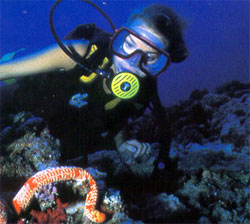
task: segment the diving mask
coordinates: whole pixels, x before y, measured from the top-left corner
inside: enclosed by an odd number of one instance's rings
[[[164,50],[164,45],[152,35],[146,39],[146,35],[141,35],[131,29],[123,27],[116,32],[112,38],[110,45],[111,52],[115,55],[119,56],[121,58],[128,60],[131,65],[137,60],[138,66],[141,70],[143,72],[148,75],[156,76],[163,72],[167,68],[170,63],[170,56],[168,52]],[[150,42],[149,38],[154,40]]]

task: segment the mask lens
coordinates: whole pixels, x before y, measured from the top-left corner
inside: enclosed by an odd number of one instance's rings
[[[140,66],[141,70],[153,76],[157,75],[164,70],[169,62],[169,58],[167,53],[165,54],[162,53],[163,50],[159,50],[159,47],[153,45],[153,43],[149,44],[147,40],[146,40],[138,34],[133,32],[128,29],[123,28],[118,31],[117,35],[113,38],[111,48],[114,54],[125,59],[129,59],[133,60],[135,54],[141,54],[141,61]]]
[[[156,75],[165,68],[165,67],[168,62],[168,57],[166,55],[159,53],[155,55],[152,56],[150,52],[150,55],[147,54],[146,59],[142,62],[141,67],[142,65],[143,70],[145,70],[152,75]]]
[[[112,47],[113,52],[118,55],[121,55],[126,57],[131,55],[132,54],[133,54],[136,49],[136,45],[133,44],[131,37],[132,33],[131,35],[127,30],[122,30],[116,37],[113,42]]]

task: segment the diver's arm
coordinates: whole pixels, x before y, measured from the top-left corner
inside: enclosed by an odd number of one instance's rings
[[[53,45],[45,49],[34,54],[17,59],[6,62],[0,65],[0,80],[34,75],[46,72],[50,72],[62,70],[68,71],[74,68],[76,64],[73,60],[66,55],[57,45]],[[74,47],[76,51],[79,55],[83,56],[87,50],[88,42],[78,41],[68,41],[65,43],[70,43],[70,45]]]

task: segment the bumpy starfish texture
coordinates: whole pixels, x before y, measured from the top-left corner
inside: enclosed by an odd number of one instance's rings
[[[98,195],[98,192],[96,183],[92,176],[85,170],[80,168],[70,167],[59,167],[55,168],[51,168],[41,171],[37,173],[25,182],[25,183],[13,200],[13,204],[18,214],[20,214],[22,210],[25,210],[29,204],[31,199],[34,194],[40,187],[54,182],[70,180],[77,180],[88,181],[90,188],[86,198],[84,214],[92,221],[98,223],[104,222],[106,218],[105,214],[95,209]]]

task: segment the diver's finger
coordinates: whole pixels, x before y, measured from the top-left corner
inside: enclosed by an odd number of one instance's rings
[[[143,156],[145,154],[149,154],[150,150],[150,144],[148,143],[139,143],[140,145],[135,153],[135,158],[137,158],[139,156]]]
[[[128,151],[132,152],[132,153],[136,151],[136,148],[134,148],[134,145],[128,142],[124,142],[123,144],[118,147],[120,148],[118,148],[120,152],[123,152]]]
[[[138,151],[138,147],[134,144],[129,143],[131,142],[126,142],[125,145],[126,149],[131,152],[134,153],[136,153]]]
[[[145,154],[149,154],[151,150],[151,147],[149,143],[143,143],[144,145],[144,152]]]

